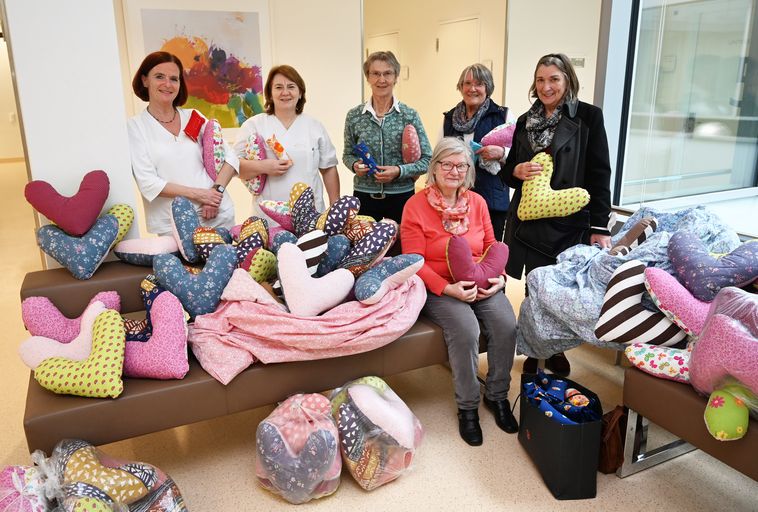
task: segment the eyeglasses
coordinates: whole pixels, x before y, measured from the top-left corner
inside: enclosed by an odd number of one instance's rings
[[[459,173],[466,173],[470,166],[467,162],[456,164],[451,162],[441,161],[438,163],[444,172],[451,173],[455,169]]]
[[[372,71],[368,73],[370,78],[374,80],[378,80],[381,76],[382,77],[386,79],[391,79],[395,76],[395,72],[393,71],[388,71],[382,72]]]

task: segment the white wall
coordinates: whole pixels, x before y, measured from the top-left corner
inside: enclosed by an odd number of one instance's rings
[[[537,2],[530,0],[509,0],[508,5],[508,52],[507,57],[505,103],[518,115],[524,113],[531,105],[528,96],[528,91],[532,81],[535,64],[541,56],[550,53],[564,53],[570,57],[583,57],[585,61],[584,68],[575,68],[580,84],[579,98],[583,101],[593,103],[601,4],[601,0],[585,0],[568,2],[564,0],[541,0]]]
[[[5,39],[0,39],[0,161],[23,158],[23,149],[21,138],[11,72],[7,49],[7,45]]]
[[[76,193],[83,175],[94,169],[106,170],[110,180],[110,192],[105,209],[117,203],[136,204],[130,167],[120,69],[113,8],[113,3],[100,0],[81,0],[62,2],[55,0],[5,0],[5,37],[12,55],[20,115],[24,133],[30,177],[51,182],[64,196]],[[137,231],[134,226],[128,236],[135,236]]]
[[[440,22],[476,17],[480,19],[480,62],[491,62],[495,86],[493,99],[500,104],[503,99],[503,70],[504,60],[506,3],[502,0],[482,0],[475,2],[461,2],[457,0],[441,0],[430,2],[399,0],[364,0],[364,37],[399,31],[400,54],[398,58],[402,66],[410,68],[408,81],[401,78],[402,95],[399,99],[418,111],[433,146],[441,129],[443,113],[455,105],[437,102],[436,89],[445,88],[454,91],[460,70],[456,70],[455,79],[450,83],[439,83],[440,70],[444,64],[437,62],[435,45]],[[361,70],[357,68],[356,72],[363,79]]]

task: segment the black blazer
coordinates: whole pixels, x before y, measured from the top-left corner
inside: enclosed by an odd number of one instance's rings
[[[587,189],[590,195],[590,202],[584,209],[568,217],[543,219],[523,222],[519,220],[516,213],[520,202],[522,181],[512,175],[517,164],[530,160],[535,154],[529,143],[525,127],[526,113],[518,118],[511,150],[499,175],[505,184],[515,189],[507,217],[505,239],[510,248],[508,274],[520,279],[525,257],[525,245],[551,258],[555,258],[560,252],[578,243],[588,243],[590,233],[609,234],[607,227],[611,211],[610,188],[611,171],[607,138],[601,109],[588,103],[575,101],[565,104],[562,117],[556,128],[551,146],[547,149],[553,156],[554,168],[551,184],[552,189],[564,189],[578,186]]]

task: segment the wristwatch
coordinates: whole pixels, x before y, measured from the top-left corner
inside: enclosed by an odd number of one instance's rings
[[[219,184],[214,184],[211,188],[223,194],[225,192],[225,188],[223,185]]]

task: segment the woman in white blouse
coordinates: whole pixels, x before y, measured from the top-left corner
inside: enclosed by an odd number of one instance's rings
[[[184,79],[182,62],[175,56],[167,52],[153,52],[144,59],[132,81],[133,92],[148,104],[144,112],[129,119],[128,125],[132,170],[143,199],[148,231],[158,235],[171,235],[171,200],[177,196],[184,196],[194,203],[202,224],[207,226],[231,228],[234,224],[234,206],[225,188],[237,171],[239,160],[229,147],[226,152],[226,161],[217,175],[215,183],[205,171],[202,154],[202,134],[208,123],[204,124],[195,141],[185,131],[193,111],[177,108],[186,102],[188,94]]]
[[[264,88],[266,113],[259,114],[245,121],[240,128],[234,148],[240,159],[239,175],[241,179],[248,180],[262,174],[268,175],[264,188],[256,200],[271,200],[288,201],[291,187],[298,182],[304,182],[313,189],[316,201],[316,207],[320,212],[325,209],[323,195],[325,187],[330,205],[339,197],[339,178],[336,166],[338,161],[335,148],[322,124],[317,120],[303,113],[303,108],[306,101],[304,80],[292,66],[281,65],[270,69]],[[270,147],[266,147],[267,160],[244,160],[245,150],[248,139],[258,133],[265,141],[274,134],[288,155],[288,160],[277,159]],[[255,214],[265,218],[254,199],[253,209]]]

